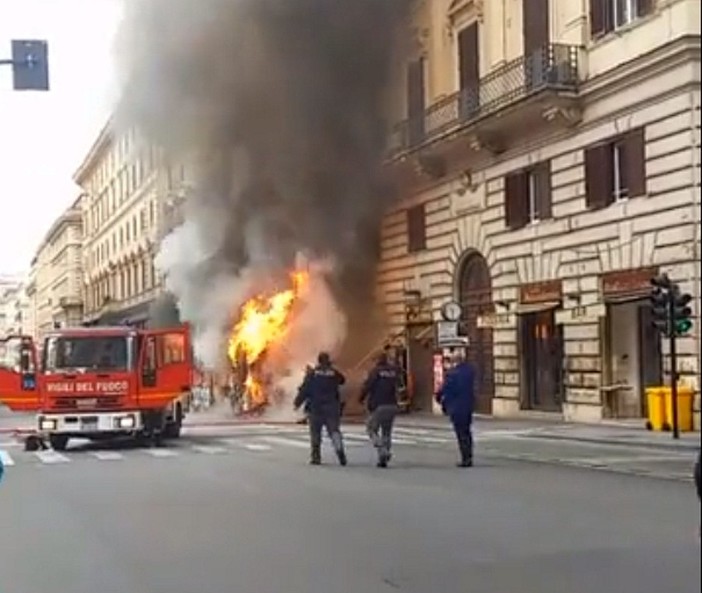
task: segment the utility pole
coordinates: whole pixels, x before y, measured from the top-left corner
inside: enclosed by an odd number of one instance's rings
[[[670,361],[672,430],[674,439],[679,439],[678,388],[677,353],[677,338],[686,335],[692,328],[693,324],[691,319],[692,311],[689,305],[693,297],[687,293],[681,293],[679,285],[671,281],[667,274],[662,274],[650,280],[653,287],[650,298],[653,312],[653,322],[661,334],[669,338]]]
[[[20,91],[26,90],[41,91],[49,91],[48,44],[42,40],[13,40],[11,44],[12,50],[10,59],[0,59],[0,66],[5,65],[11,66],[13,71],[13,89]]]

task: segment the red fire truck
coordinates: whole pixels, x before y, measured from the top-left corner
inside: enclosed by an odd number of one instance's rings
[[[156,440],[179,437],[183,420],[189,404],[193,370],[189,328],[185,326],[167,329],[146,330],[120,326],[115,327],[66,328],[54,330],[45,337],[40,357],[31,337],[13,336],[0,340],[0,401],[13,411],[36,412],[36,425],[39,435],[47,439],[55,450],[64,450],[70,438],[101,440],[123,435]]]

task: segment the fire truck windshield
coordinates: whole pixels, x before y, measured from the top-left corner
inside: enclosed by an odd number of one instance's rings
[[[133,364],[129,346],[130,338],[123,336],[55,336],[47,338],[44,349],[43,366],[45,373],[95,370],[119,372],[129,370]]]

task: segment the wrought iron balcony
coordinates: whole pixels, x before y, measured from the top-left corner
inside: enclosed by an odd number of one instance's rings
[[[528,98],[548,91],[558,93],[576,93],[580,83],[579,68],[581,47],[561,44],[550,44],[527,56],[523,56],[505,64],[481,79],[475,87],[464,89],[440,100],[428,108],[423,115],[405,120],[394,127],[390,134],[388,150],[390,159],[438,138],[489,117]]]

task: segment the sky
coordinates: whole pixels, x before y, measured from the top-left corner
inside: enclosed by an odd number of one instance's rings
[[[0,0],[0,59],[10,58],[10,39],[46,39],[49,45],[50,92],[13,92],[10,66],[0,66],[0,275],[26,273],[40,243],[53,222],[79,196],[79,188],[72,182],[72,177],[108,117],[117,95],[113,62],[113,39],[121,15],[119,0]]]

